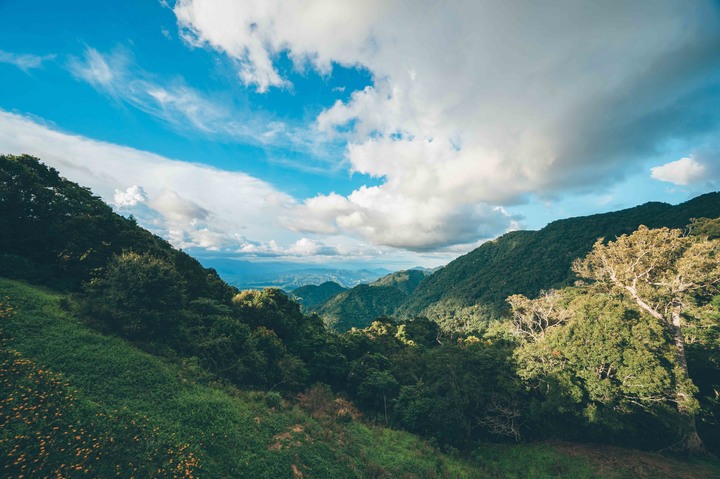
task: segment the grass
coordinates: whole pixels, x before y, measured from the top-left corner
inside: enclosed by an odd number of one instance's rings
[[[2,345],[0,457],[10,459],[2,477],[94,477],[313,478],[577,478],[674,477],[700,478],[720,477],[717,462],[684,462],[632,451],[561,444],[491,445],[481,447],[470,457],[443,454],[415,435],[367,424],[359,420],[313,414],[294,404],[261,393],[211,385],[192,368],[169,363],[139,350],[122,339],[102,335],[90,329],[62,308],[63,296],[48,290],[0,278],[0,335],[6,339]],[[42,444],[44,461],[36,462]],[[22,405],[21,413],[4,413]]]

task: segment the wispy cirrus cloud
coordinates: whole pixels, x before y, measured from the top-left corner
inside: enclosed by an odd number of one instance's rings
[[[0,50],[0,63],[6,63],[11,64],[22,70],[23,72],[28,73],[33,69],[38,69],[43,68],[45,62],[51,61],[57,58],[55,54],[42,55],[26,54],[19,54]]]
[[[297,164],[290,160],[278,159],[287,166],[305,169],[309,167],[326,172],[337,168],[329,158],[333,146],[318,135],[312,126],[292,125],[274,118],[269,113],[249,110],[238,106],[230,93],[207,93],[192,87],[181,77],[161,78],[145,70],[135,63],[130,49],[119,47],[110,52],[104,53],[88,46],[80,57],[74,56],[68,60],[68,69],[77,79],[88,83],[100,92],[146,113],[178,129],[225,140],[237,141],[242,143],[304,151],[313,159],[310,163]]]

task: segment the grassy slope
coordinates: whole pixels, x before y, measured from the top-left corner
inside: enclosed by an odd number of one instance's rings
[[[152,455],[153,442],[185,444],[189,451],[185,456],[199,457],[198,477],[296,478],[405,477],[486,477],[513,478],[574,477],[578,478],[671,477],[703,478],[720,477],[720,467],[715,463],[691,464],[669,460],[654,455],[617,450],[613,453],[597,453],[597,449],[558,445],[488,446],[480,448],[472,459],[460,459],[441,454],[410,434],[366,425],[355,420],[345,424],[313,418],[295,406],[286,405],[270,408],[265,394],[244,392],[198,383],[200,375],[189,368],[180,368],[136,349],[119,339],[103,336],[87,328],[60,308],[62,295],[0,278],[0,302],[12,305],[15,314],[0,318],[1,331],[11,339],[4,344],[4,353],[13,350],[37,367],[47,368],[68,382],[81,405],[75,412],[87,429],[97,436],[98,429],[122,442],[123,434],[139,436],[148,455]],[[99,448],[110,448],[103,460],[117,459],[124,452],[106,441]],[[0,440],[0,458],[7,457],[12,442]],[[20,387],[18,383],[0,391],[0,398],[14,395],[13,386]],[[113,419],[92,426],[93,414]],[[90,477],[79,470],[66,472],[65,477]],[[127,422],[138,421],[138,431],[127,432]],[[0,432],[1,440],[13,432],[9,428]],[[607,457],[621,457],[607,468]],[[44,424],[30,422],[28,428],[41,428]],[[169,473],[165,477],[190,477],[182,474]],[[126,450],[130,458],[137,456],[138,451]],[[166,466],[174,456],[161,457]]]

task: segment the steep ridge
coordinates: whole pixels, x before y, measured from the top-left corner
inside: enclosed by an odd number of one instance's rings
[[[683,228],[694,218],[704,217],[713,218],[720,216],[720,192],[703,195],[676,206],[658,202],[653,202],[620,211],[555,221],[538,231],[514,231],[488,242],[455,260],[425,279],[403,305],[399,306],[396,315],[405,317],[425,316],[443,323],[449,321],[467,321],[500,318],[506,310],[505,299],[512,294],[537,295],[541,290],[572,284],[575,278],[571,270],[572,261],[587,254],[596,240],[601,237],[609,239],[632,232],[637,226]]]
[[[405,270],[389,274],[367,285],[359,285],[349,290],[343,291],[308,309],[317,312],[324,320],[326,325],[340,332],[347,331],[353,327],[362,328],[369,326],[374,318],[394,314],[397,307],[405,301],[427,275],[424,271],[416,270]]]

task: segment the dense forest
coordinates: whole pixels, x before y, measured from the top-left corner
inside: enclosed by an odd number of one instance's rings
[[[57,427],[76,432],[62,448],[91,459],[95,448],[135,460],[145,473],[155,467],[166,477],[238,474],[242,477],[484,477],[505,477],[483,462],[482,444],[525,443],[553,439],[695,455],[720,454],[720,227],[720,195],[707,195],[677,207],[654,203],[622,212],[554,223],[539,232],[508,233],[425,278],[421,271],[338,293],[335,297],[371,290],[395,304],[366,323],[342,333],[328,329],[319,315],[305,312],[280,289],[237,291],[189,256],[116,213],[95,196],[30,156],[0,156],[0,276],[6,277],[0,297],[2,360],[0,406],[9,407],[25,397],[22,412],[1,418],[0,448],[7,477],[19,477],[31,469],[37,478],[60,470],[55,457],[30,465],[24,460],[43,452],[53,430],[32,430],[67,412]],[[253,391],[261,398],[244,423],[228,412],[227,424],[262,424],[266,415],[281,414],[290,429],[255,456],[271,462],[268,450],[283,453],[282,471],[272,475],[270,463],[236,464],[231,472],[219,465],[229,446],[217,437],[241,433],[207,426],[204,446],[188,436],[190,429],[155,434],[149,419],[135,416],[126,398],[123,409],[104,409],[102,395],[117,395],[107,377],[122,378],[128,371],[116,365],[94,380],[108,389],[77,401],[63,379],[42,365],[73,353],[65,346],[47,355],[35,339],[48,331],[51,346],[63,333],[46,318],[48,314],[75,319],[62,323],[96,347],[147,362],[147,385],[159,380],[201,385],[208,399],[219,389],[241,399]],[[412,472],[375,456],[359,446],[362,424],[374,425],[387,435],[394,429],[420,435],[427,443],[409,446],[435,461]],[[481,321],[439,321],[426,306],[406,306],[406,319],[388,317],[408,298],[432,298],[423,304],[442,304],[442,298],[471,298]],[[69,477],[109,477],[102,460],[95,469],[80,468]],[[75,379],[91,391],[88,366],[78,361]],[[699,477],[711,477],[717,464],[708,458],[697,466]],[[169,390],[148,403],[175,402],[175,392]],[[206,417],[183,417],[183,423],[204,424]],[[213,401],[196,407],[210,418]],[[301,415],[315,427],[292,425]],[[50,288],[51,293],[31,287],[10,279]],[[42,422],[32,413],[43,404]],[[121,433],[124,450],[111,439]],[[478,475],[462,472],[477,466]],[[398,461],[409,452],[396,450]],[[75,364],[69,358],[55,364]]]

